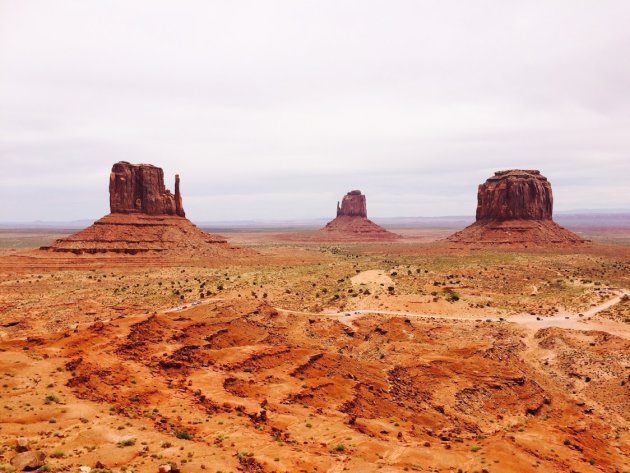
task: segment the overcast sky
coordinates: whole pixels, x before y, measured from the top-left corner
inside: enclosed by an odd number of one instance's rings
[[[474,215],[477,185],[500,168],[537,168],[552,181],[556,210],[630,208],[630,1],[390,1],[181,1],[0,0],[0,221],[69,220],[100,217],[109,211],[108,178],[112,163],[121,160],[150,163],[163,167],[171,190],[175,172],[181,175],[185,210],[193,221],[333,217],[337,200],[348,190],[360,188],[367,196],[368,213],[371,217]]]

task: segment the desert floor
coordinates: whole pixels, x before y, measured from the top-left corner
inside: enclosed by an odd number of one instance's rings
[[[0,232],[0,471],[10,471],[18,437],[27,439],[29,450],[46,453],[44,471],[78,471],[157,472],[160,465],[175,461],[182,472],[366,472],[431,471],[454,472],[630,472],[630,279],[630,235],[620,231],[594,234],[592,243],[575,248],[459,250],[439,240],[451,232],[446,229],[398,230],[406,238],[392,243],[330,243],[292,239],[276,231],[223,233],[231,243],[254,250],[245,257],[222,261],[144,256],[42,255],[28,248],[46,244],[58,236],[55,232]]]

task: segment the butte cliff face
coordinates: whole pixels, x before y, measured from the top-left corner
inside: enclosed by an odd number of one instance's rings
[[[508,170],[497,172],[478,187],[476,222],[467,228],[448,237],[449,241],[470,245],[499,244],[529,246],[543,246],[549,244],[573,244],[583,242],[580,237],[558,225],[552,220],[553,206],[553,197],[551,184],[538,170]]]
[[[53,245],[41,249],[61,253],[88,254],[114,253],[123,254],[168,254],[172,256],[227,256],[232,257],[235,251],[222,237],[206,233],[186,219],[181,197],[179,176],[175,176],[175,195],[165,188],[163,169],[147,164],[132,164],[125,162],[119,162],[113,165],[109,180],[110,206],[111,213],[96,221],[93,225],[71,236],[57,240]]]
[[[179,186],[179,174],[175,178],[175,195],[165,188],[163,169],[147,164],[131,164],[127,162],[119,162],[113,165],[109,180],[110,208],[111,213],[143,213],[149,215],[177,215],[181,217],[185,217]]]
[[[366,196],[362,194],[360,190],[354,190],[347,193],[342,199],[341,204],[337,203],[337,217],[341,216],[356,217],[367,218]]]
[[[478,202],[476,214],[476,220],[513,220],[517,219],[530,220],[552,220],[553,198],[551,185],[547,179],[536,170],[510,170],[508,171],[498,171],[484,183],[479,186],[478,193]]]
[[[341,203],[337,202],[337,215],[335,219],[327,223],[321,231],[326,239],[366,241],[373,240],[394,240],[400,238],[400,236],[386,230],[373,222],[367,218],[367,214],[366,197],[358,190],[354,190],[347,193],[342,199]]]

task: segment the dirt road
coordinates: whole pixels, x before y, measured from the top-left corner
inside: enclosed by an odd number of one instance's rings
[[[314,316],[325,316],[337,319],[346,325],[350,325],[355,321],[368,314],[373,314],[400,317],[434,319],[443,321],[454,320],[488,322],[506,322],[516,323],[535,330],[548,327],[557,327],[578,330],[602,330],[626,338],[630,338],[630,328],[625,324],[607,320],[593,320],[593,316],[619,303],[628,294],[628,290],[620,289],[613,292],[616,296],[585,311],[577,313],[561,312],[553,316],[538,316],[530,314],[522,314],[506,317],[491,316],[482,318],[468,316],[423,314],[411,312],[391,311],[376,309],[361,309],[341,312],[315,313],[276,308],[277,311]]]

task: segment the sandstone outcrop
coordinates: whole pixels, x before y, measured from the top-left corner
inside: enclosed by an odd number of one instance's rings
[[[399,240],[400,236],[388,231],[367,218],[367,214],[366,197],[358,190],[354,190],[347,193],[342,199],[341,203],[337,202],[337,215],[335,219],[327,223],[325,227],[320,231],[326,239],[337,240],[364,241],[377,240]]]
[[[79,254],[96,254],[107,253],[130,254],[157,254],[162,253],[185,256],[216,256],[233,250],[222,237],[203,232],[185,217],[180,189],[180,180],[178,175],[175,179],[175,195],[165,188],[162,168],[147,164],[136,165],[125,162],[119,162],[113,165],[109,180],[110,204],[111,213],[96,221],[93,225],[68,237],[58,240],[49,247],[42,247],[42,250]]]
[[[44,461],[46,457],[46,455],[43,451],[39,450],[29,451],[19,453],[11,459],[11,465],[18,471],[31,471],[36,470],[44,465]]]
[[[448,237],[448,241],[470,245],[500,245],[543,246],[549,244],[575,244],[585,242],[582,238],[560,226],[552,220],[553,208],[553,197],[551,183],[537,170],[508,170],[497,172],[478,187],[478,198],[476,214],[476,222],[463,230]]]
[[[149,164],[139,164],[135,165],[122,161],[113,165],[109,180],[110,208],[111,213],[143,213],[149,215],[177,215],[181,217],[185,217],[179,186],[179,174],[175,178],[175,195],[165,188],[163,169]]]

